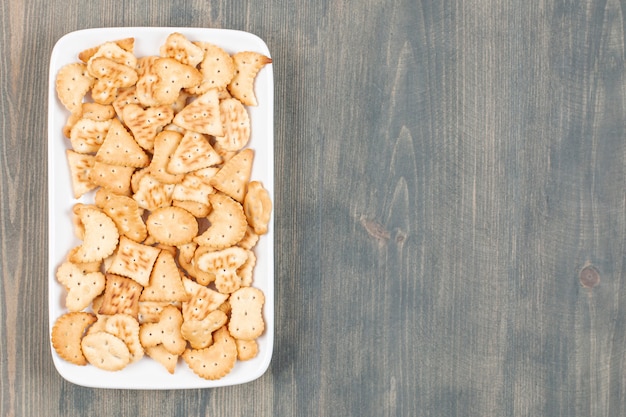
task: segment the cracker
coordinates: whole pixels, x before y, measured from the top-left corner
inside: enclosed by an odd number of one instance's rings
[[[250,119],[247,110],[241,102],[234,98],[221,100],[219,105],[221,121],[223,128],[223,136],[215,136],[216,146],[226,151],[238,151],[244,147],[248,142],[250,138]]]
[[[117,96],[118,89],[132,86],[137,82],[138,76],[134,68],[117,62],[111,59],[104,57],[91,58],[87,66],[90,75],[96,79],[92,87],[91,94],[92,99],[97,103],[104,104],[111,104]]]
[[[173,304],[168,301],[139,301],[139,308],[138,319],[140,323],[158,322],[160,315],[165,307]]]
[[[170,374],[174,374],[177,364],[179,355],[175,355],[171,353],[162,345],[150,346],[152,347],[145,348],[145,352],[149,357],[153,359],[164,367]]]
[[[254,232],[254,229],[248,225],[245,232],[244,236],[236,245],[245,249],[251,249],[258,243],[260,236]]]
[[[81,342],[82,352],[89,363],[101,369],[109,371],[118,371],[124,368],[130,363],[131,355],[127,345],[119,338],[107,332],[97,332],[86,335]]]
[[[225,91],[233,76],[235,68],[234,63],[231,57],[225,50],[218,46],[207,42],[193,42],[204,51],[204,57],[200,65],[200,71],[203,78],[201,84],[187,90],[196,95],[202,94],[212,88]]]
[[[121,236],[119,246],[107,271],[108,273],[121,275],[132,279],[142,286],[146,286],[149,284],[150,276],[153,266],[161,250],[156,248],[136,242],[124,236]]]
[[[183,208],[189,212],[197,218],[202,218],[207,217],[210,212],[210,205],[206,204],[195,201],[187,200],[178,200],[172,199],[172,206]],[[173,191],[176,192],[176,189]]]
[[[155,323],[145,323],[140,326],[140,331],[139,335],[141,343],[145,348],[156,346],[162,344],[165,349],[172,354],[179,355],[183,352],[186,346],[186,342],[181,333],[181,326],[183,322],[183,318],[179,309],[171,305],[164,308],[159,318],[159,321]]]
[[[175,186],[172,198],[184,201],[195,201],[206,205],[210,205],[209,195],[214,193],[214,189],[210,184],[210,179],[219,169],[215,167],[208,167],[186,174],[180,183]],[[205,217],[203,216],[195,216],[198,217]]]
[[[58,355],[63,359],[76,365],[87,365],[87,360],[81,351],[81,340],[85,331],[90,325],[96,321],[96,315],[85,312],[70,312],[62,315],[56,319],[51,332],[51,341],[54,348]]]
[[[196,267],[194,258],[198,245],[193,242],[187,244],[179,246],[178,263],[180,267],[186,271],[188,275],[195,279],[198,284],[205,286],[214,281],[216,276],[200,270]]]
[[[103,105],[98,103],[92,102],[86,102],[82,104],[82,110],[81,117],[93,120],[100,121],[110,120],[115,116],[115,112],[113,106],[109,105]]]
[[[72,147],[73,150],[79,153],[93,153],[97,152],[105,138],[111,124],[111,120],[99,121],[81,117],[74,125],[71,130],[69,136]]]
[[[172,58],[159,58],[154,63],[154,71],[158,78],[157,84],[153,91],[153,97],[158,103],[170,105],[176,102],[180,93],[183,88],[189,88],[197,85],[202,81],[202,76],[198,70],[193,66],[184,64]]]
[[[181,182],[184,178],[184,174],[173,174],[168,171],[167,167],[172,155],[179,144],[183,136],[181,133],[169,130],[164,130],[157,134],[154,140],[153,152],[153,156],[149,166],[151,175],[159,181],[163,183],[174,184]]]
[[[186,301],[190,298],[183,285],[179,271],[172,254],[165,250],[161,250],[152,270],[150,278],[149,285],[145,287],[139,301]]]
[[[81,63],[71,63],[62,67],[57,74],[55,85],[57,96],[65,108],[72,113],[80,111],[85,96],[91,88],[94,82],[94,78],[88,73],[87,66]]]
[[[253,340],[263,334],[265,326],[262,314],[262,308],[266,298],[260,289],[253,287],[243,287],[232,293],[229,299],[232,311],[228,325],[228,329],[230,333],[234,338],[244,340]]]
[[[215,310],[210,313],[203,320],[192,320],[184,321],[181,327],[181,333],[183,336],[190,344],[193,349],[201,349],[210,346],[213,342],[212,333],[226,324],[227,320],[227,317],[225,313],[219,310]]]
[[[210,184],[217,189],[223,192],[237,201],[242,202],[245,196],[247,189],[247,185],[251,175],[253,159],[254,159],[254,150],[247,148],[241,151],[227,161],[217,173],[210,179]]]
[[[191,370],[199,376],[205,379],[210,380],[220,379],[229,373],[233,368],[236,362],[237,356],[237,350],[235,340],[229,335],[227,330],[223,327],[215,332],[214,338],[214,342],[210,347],[203,349],[186,349],[182,356],[185,361]]]
[[[257,106],[257,100],[254,91],[254,82],[259,71],[266,65],[272,62],[272,59],[257,52],[250,51],[236,52],[232,57],[235,67],[235,73],[231,81],[228,86],[230,93],[236,98],[246,105]]]
[[[114,314],[106,319],[105,326],[105,331],[121,339],[125,343],[129,350],[130,356],[130,364],[139,361],[144,355],[144,351],[139,339],[139,324],[136,317],[125,314]]]
[[[154,210],[148,217],[146,223],[148,231],[157,241],[168,245],[172,245],[176,246],[191,242],[198,232],[198,223],[195,217],[187,211],[179,207],[170,206]]]
[[[176,125],[188,130],[209,135],[215,135],[219,136],[223,135],[223,129],[220,114],[218,91],[215,89],[211,89],[199,96],[179,112],[176,115],[173,120]]]
[[[181,63],[195,67],[204,59],[204,53],[203,49],[194,44],[182,34],[177,32],[169,34],[164,44],[160,48],[160,56],[165,57],[173,58]]]
[[[123,119],[126,124],[131,131],[137,143],[144,149],[150,151],[154,148],[154,141],[157,134],[171,121],[174,116],[173,111],[170,107],[165,105],[154,107],[150,107],[146,109],[136,104],[132,104],[125,105],[122,111]]]
[[[258,354],[259,349],[258,344],[256,340],[247,340],[235,339],[237,350],[237,359],[242,361],[246,361],[255,358]]]
[[[117,96],[113,102],[112,105],[115,111],[115,113],[122,122],[124,121],[123,116],[123,110],[126,106],[130,104],[134,104],[138,105],[141,104],[138,97],[136,90],[136,86],[132,86],[124,89],[119,89]]]
[[[183,278],[183,283],[187,292],[190,296],[189,301],[182,303],[182,312],[185,321],[192,320],[203,320],[210,312],[215,310],[228,299],[228,295],[220,293],[205,286],[199,284],[188,278]]]
[[[203,233],[194,238],[194,242],[215,250],[223,249],[234,245],[242,239],[246,232],[247,224],[242,206],[237,202],[231,198],[221,193],[216,193],[209,196],[212,209],[208,217],[210,225]]]
[[[100,272],[88,272],[83,270],[79,265],[69,262],[65,262],[59,266],[56,272],[56,278],[65,288],[68,292],[65,301],[65,305],[69,312],[83,310],[89,306],[95,297],[101,294],[105,287],[105,276]]]
[[[101,306],[97,311],[100,314],[108,315],[121,314],[126,314],[136,318],[139,310],[139,297],[143,289],[143,287],[132,279],[113,274],[106,273],[106,284]]]
[[[71,181],[74,198],[79,199],[81,196],[97,187],[97,185],[91,182],[89,178],[89,174],[95,162],[95,158],[93,155],[85,154],[81,154],[69,149],[66,152],[67,160],[70,170]]]
[[[139,206],[137,202],[132,197],[117,195],[110,195],[103,204],[103,210],[115,223],[121,236],[124,236],[136,242],[141,242],[145,240],[147,236],[147,228],[143,220],[142,215],[143,210]]]
[[[134,37],[130,37],[126,38],[120,39],[113,41],[113,42],[124,50],[132,53],[134,50],[134,45],[135,41]],[[102,44],[84,50],[79,53],[78,56],[79,59],[84,62],[87,63],[92,56],[99,50]]]
[[[100,45],[94,54],[87,60],[88,67],[94,59],[101,57],[109,59],[117,63],[131,68],[135,68],[137,64],[137,59],[132,52],[124,49],[114,42],[105,42],[104,44]]]
[[[89,180],[93,183],[110,191],[116,194],[123,195],[128,195],[130,192],[131,178],[134,172],[135,168],[101,162],[96,159],[92,168],[89,173]]]
[[[225,249],[213,252],[206,252],[197,258],[197,267],[201,270],[215,274],[215,286],[218,291],[222,293],[231,293],[239,289],[241,285],[241,279],[236,272],[246,262],[248,255],[248,251],[237,246],[233,246]]]
[[[74,207],[75,212],[84,228],[84,236],[83,241],[72,254],[69,260],[75,263],[99,261],[111,255],[117,246],[119,235],[118,231],[113,220],[95,206],[88,206],[80,205]]]
[[[253,228],[255,233],[261,235],[268,233],[268,225],[271,219],[272,203],[269,192],[264,188],[262,183],[258,181],[251,181],[247,187],[247,191],[243,203],[243,208],[249,225]]]
[[[216,165],[222,162],[222,159],[213,148],[204,134],[190,131],[185,133],[170,159],[167,166],[167,171],[174,174],[183,174]]]
[[[139,145],[118,119],[113,119],[110,127],[104,140],[96,154],[96,160],[104,163],[122,166],[138,168],[149,166],[150,159],[144,150]]]
[[[247,258],[245,262],[237,270],[237,274],[240,278],[242,287],[247,286],[252,286],[254,268],[256,264],[256,256],[254,252],[250,250],[247,250]]]
[[[154,176],[149,173],[145,173],[140,179],[138,183],[137,188],[133,197],[141,207],[150,211],[156,210],[160,208],[170,206],[172,201],[172,196],[174,189],[174,184],[168,184],[158,181]]]

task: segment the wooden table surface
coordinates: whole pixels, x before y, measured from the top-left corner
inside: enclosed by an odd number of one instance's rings
[[[626,7],[619,1],[373,0],[239,2],[235,1],[35,0],[27,2],[5,2],[1,8],[0,57],[0,402],[1,416],[568,416],[626,416],[626,143],[624,118],[626,110]],[[265,40],[272,54],[275,83],[275,331],[273,360],[267,372],[255,382],[227,388],[181,391],[94,390],[67,383],[54,369],[49,344],[47,298],[47,116],[48,60],[54,43],[64,34],[82,28],[115,26],[184,26],[248,30]]]

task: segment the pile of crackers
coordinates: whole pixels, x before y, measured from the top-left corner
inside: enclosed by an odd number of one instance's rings
[[[117,39],[80,52],[77,61],[61,67],[56,78],[57,99],[70,112],[62,132],[72,145],[66,152],[76,202],[72,211],[74,231],[81,243],[71,249],[56,271],[56,278],[65,290],[65,312],[53,324],[51,343],[60,357],[76,365],[92,365],[108,371],[118,371],[148,356],[174,374],[180,357],[200,377],[211,380],[222,378],[232,370],[237,360],[246,361],[258,355],[258,339],[266,330],[263,316],[264,294],[252,281],[256,260],[254,246],[268,230],[272,207],[270,195],[261,182],[250,180],[255,151],[247,146],[250,138],[250,119],[246,106],[255,106],[254,82],[258,72],[272,60],[257,52],[244,51],[230,54],[216,45],[171,32],[155,56],[135,57],[134,50],[135,38]]]

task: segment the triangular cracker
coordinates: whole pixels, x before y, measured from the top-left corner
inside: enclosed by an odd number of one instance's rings
[[[219,164],[223,160],[212,147],[207,137],[201,133],[189,131],[185,134],[173,154],[167,166],[167,171],[173,174],[182,174]]]
[[[247,148],[238,153],[225,163],[221,169],[211,178],[210,183],[212,186],[228,195],[239,202],[243,202],[247,188],[247,184],[250,178],[252,169],[252,165],[254,157],[254,150]]]
[[[171,253],[162,250],[156,260],[150,278],[149,285],[145,287],[139,301],[187,301],[189,297],[182,282],[179,270]]]
[[[223,129],[220,114],[218,92],[216,89],[211,89],[200,96],[190,103],[175,116],[173,121],[177,125],[191,131],[212,135],[220,136],[223,135]]]
[[[118,119],[113,120],[105,138],[96,155],[96,160],[104,163],[132,167],[138,168],[147,166],[150,162],[149,156],[146,153],[137,143],[133,137],[126,129]]]
[[[89,178],[92,183],[107,189],[117,194],[126,195],[130,192],[130,184],[131,178],[134,172],[135,168],[103,163],[96,160],[89,174]]]

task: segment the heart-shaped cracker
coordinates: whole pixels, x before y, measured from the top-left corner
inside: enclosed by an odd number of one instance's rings
[[[70,139],[73,151],[80,153],[96,153],[102,144],[111,125],[111,120],[99,121],[81,117],[73,126],[70,132]]]
[[[204,53],[204,58],[200,64],[200,71],[203,78],[201,84],[196,87],[188,89],[189,92],[196,95],[200,95],[213,88],[224,91],[234,75],[235,67],[231,57],[227,52],[218,46],[207,42],[194,42],[194,44],[201,48]]]
[[[177,32],[169,34],[165,42],[160,48],[160,56],[165,57],[173,58],[181,63],[195,67],[204,59],[204,53],[203,49],[194,44],[183,35]]]
[[[102,209],[108,216],[112,218],[118,228],[120,235],[124,236],[136,242],[141,242],[145,240],[147,236],[147,229],[142,217],[143,211],[135,200],[130,197],[126,196],[111,194],[103,203]]]
[[[138,75],[134,68],[114,61],[114,60],[104,57],[91,58],[87,66],[90,75],[96,79],[92,87],[91,96],[96,103],[105,104],[111,104],[117,96],[118,89],[134,86],[138,79]]]

